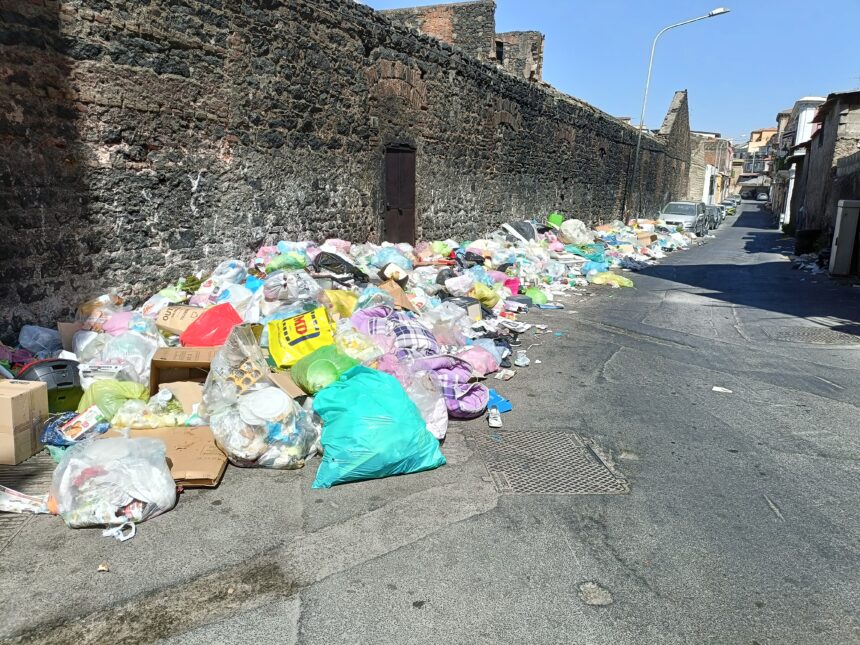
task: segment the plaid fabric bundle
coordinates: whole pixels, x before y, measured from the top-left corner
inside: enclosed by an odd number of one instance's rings
[[[440,386],[450,416],[455,418],[470,419],[481,415],[486,408],[489,400],[489,390],[483,385],[476,383],[469,383],[472,373],[472,367],[468,362],[453,356],[433,356],[416,360],[413,364],[413,371],[429,371]]]
[[[400,359],[436,355],[440,349],[433,334],[416,320],[411,320],[400,314],[394,314],[403,318],[399,322],[392,321],[391,333],[395,335],[395,355]]]
[[[353,326],[359,330],[372,336],[394,336],[395,357],[402,360],[409,358],[431,356],[439,353],[439,345],[432,332],[410,315],[400,312],[396,312],[389,307],[382,306],[359,311],[354,314],[351,319]]]

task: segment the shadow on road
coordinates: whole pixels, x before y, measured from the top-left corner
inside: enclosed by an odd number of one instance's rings
[[[830,280],[825,274],[817,275],[795,272],[787,261],[745,262],[736,264],[721,263],[685,264],[667,263],[645,268],[639,274],[711,291],[708,297],[732,304],[780,313],[801,318],[830,317],[860,322],[860,289],[853,289],[840,282]],[[745,211],[729,224],[733,229],[743,229],[743,250],[748,254],[762,254],[762,261],[767,257],[763,254],[790,254],[793,246],[792,240],[773,228],[770,214],[760,205],[755,212]],[[708,245],[692,252],[708,256]]]

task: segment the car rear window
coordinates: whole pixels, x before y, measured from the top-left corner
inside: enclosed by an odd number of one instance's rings
[[[688,215],[696,215],[696,208],[695,204],[678,202],[674,202],[666,205],[662,212],[665,214]]]

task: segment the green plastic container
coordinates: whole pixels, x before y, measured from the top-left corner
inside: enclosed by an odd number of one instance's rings
[[[555,212],[547,216],[547,224],[552,226],[555,228],[559,228],[564,221],[564,217],[561,213]]]
[[[340,353],[335,345],[329,345],[318,349],[298,361],[291,369],[291,375],[295,383],[308,394],[313,395],[332,383],[338,380],[343,373],[356,366],[359,362],[344,354]]]

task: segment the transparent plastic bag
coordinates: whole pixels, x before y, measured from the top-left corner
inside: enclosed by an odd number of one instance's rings
[[[122,310],[123,300],[113,293],[108,293],[80,305],[76,313],[76,322],[82,323],[83,329],[97,332],[101,331],[104,324],[112,315]]]
[[[130,429],[173,427],[187,425],[189,417],[183,410],[182,406],[169,390],[165,389],[150,398],[148,402],[138,399],[130,399],[124,402],[111,420],[111,426],[115,428],[132,428]]]
[[[63,349],[60,335],[57,330],[31,325],[24,325],[20,331],[18,341],[20,346],[29,351],[39,358],[46,358],[51,357]]]
[[[166,448],[162,441],[151,438],[111,438],[85,442],[68,448],[54,473],[49,499],[49,508],[60,515],[69,527],[113,526],[140,522],[172,509],[176,502],[176,487],[166,462]]]
[[[427,430],[437,439],[441,441],[446,436],[448,425],[448,412],[441,388],[432,376],[431,372],[424,371],[414,374],[412,381],[406,389],[407,394],[419,410],[427,426]]]
[[[371,363],[383,355],[384,351],[374,341],[372,337],[357,330],[348,325],[343,324],[338,326],[334,336],[335,345],[340,352],[366,365]]]
[[[148,383],[151,361],[158,347],[158,342],[152,337],[130,331],[117,336],[110,336],[101,352],[100,358],[105,361],[121,360],[131,365],[136,373],[140,378],[140,383]]]
[[[263,289],[265,300],[270,301],[285,301],[290,302],[302,300],[315,301],[322,290],[319,284],[305,271],[279,271],[269,275],[264,282]]]
[[[317,452],[320,432],[320,425],[292,399],[269,380],[269,368],[250,325],[239,325],[234,328],[224,345],[214,358],[203,391],[203,399],[211,428],[217,444],[225,453],[233,464],[239,466],[289,469],[302,467],[306,459]]]

